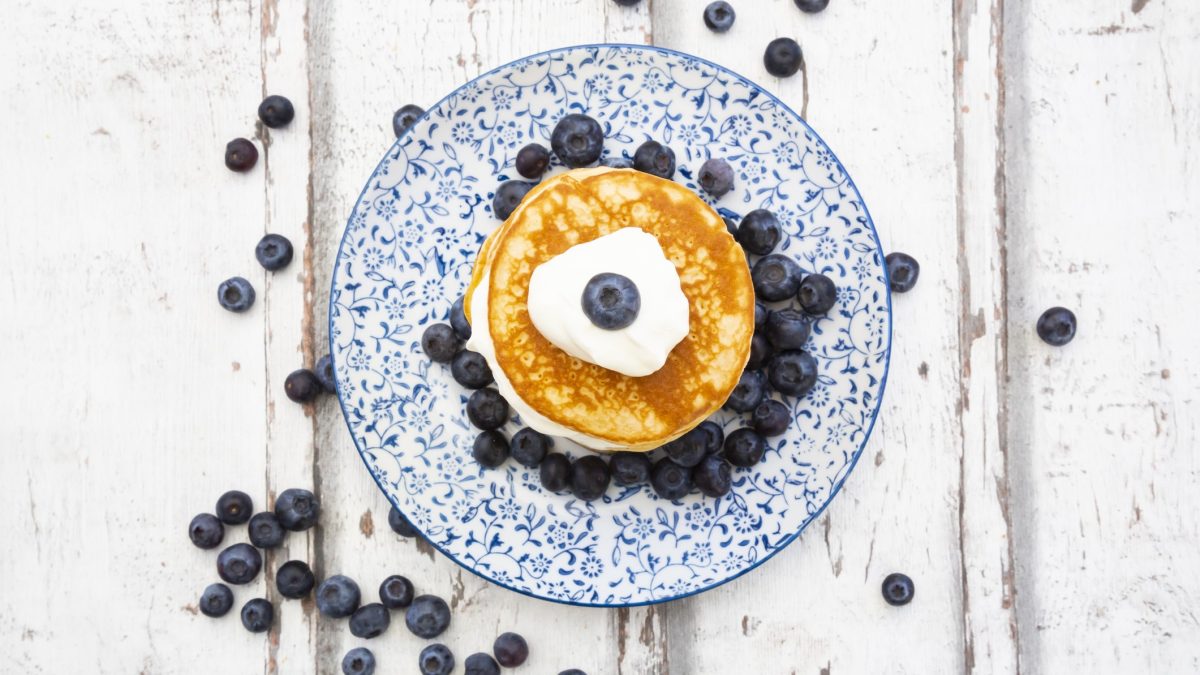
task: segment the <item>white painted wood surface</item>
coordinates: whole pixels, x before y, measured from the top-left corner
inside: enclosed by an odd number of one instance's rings
[[[530,674],[579,667],[591,673],[1187,673],[1200,671],[1200,479],[1196,338],[1200,259],[1200,4],[1183,0],[1098,0],[1088,3],[1042,3],[1031,0],[834,0],[823,15],[801,15],[788,0],[739,0],[734,30],[716,37],[699,22],[704,0],[648,0],[629,10],[605,0],[271,1],[12,2],[0,6],[0,588],[0,673],[332,673],[355,638],[304,603],[286,602],[270,636],[248,635],[233,615],[217,622],[196,614],[196,596],[215,577],[214,556],[187,543],[186,522],[228,488],[246,489],[264,507],[287,486],[313,487],[324,500],[322,526],[271,557],[308,559],[319,574],[350,573],[369,594],[388,573],[403,573],[456,607],[447,642],[462,660],[504,630],[522,631],[531,641]],[[299,408],[282,396],[283,377],[325,353],[329,269],[349,207],[391,138],[390,112],[405,102],[430,103],[481,71],[543,48],[601,41],[647,42],[697,53],[758,80],[805,114],[843,160],[866,197],[886,249],[909,251],[924,264],[917,289],[894,300],[896,342],[883,414],[859,466],[832,507],[796,544],[759,570],[713,592],[664,606],[623,610],[569,609],[499,590],[386,527],[386,503],[362,468],[333,400]],[[761,47],[781,34],[799,38],[808,57],[805,74],[780,82],[762,72]],[[1080,319],[1079,338],[1063,350],[1045,347],[1032,332],[1038,313],[1055,303],[1073,307]],[[266,231],[285,233],[302,251],[285,273],[265,276],[253,260],[253,244]],[[421,642],[396,626],[372,644],[383,672],[412,672]],[[234,273],[251,279],[260,297],[247,316],[230,315],[215,304],[215,284]],[[298,116],[285,130],[256,129],[254,109],[266,92],[288,95]],[[255,138],[263,155],[249,175],[230,174],[221,164],[224,143],[235,135]],[[915,603],[897,610],[880,601],[879,583],[891,571],[907,571],[918,583]],[[262,577],[236,598],[273,594]]]

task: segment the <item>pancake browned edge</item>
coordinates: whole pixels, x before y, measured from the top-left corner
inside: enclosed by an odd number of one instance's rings
[[[568,172],[537,186],[503,225],[485,241],[479,255],[465,306],[485,273],[489,274],[488,322],[497,361],[519,398],[554,423],[610,444],[612,449],[651,450],[687,432],[717,410],[735,387],[748,359],[754,314],[754,293],[745,256],[715,211],[684,186],[640,172],[602,168]],[[689,334],[671,352],[661,370],[636,379],[580,360],[553,346],[533,325],[526,307],[530,275],[539,265],[572,247],[626,227],[638,227],[655,236],[680,275],[681,287],[689,303]]]

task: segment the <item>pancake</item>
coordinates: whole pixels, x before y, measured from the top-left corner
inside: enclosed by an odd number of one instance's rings
[[[606,449],[650,450],[689,431],[720,407],[734,388],[747,361],[753,329],[754,294],[745,255],[714,210],[684,186],[640,172],[602,168],[567,172],[536,186],[504,224],[486,240],[478,258],[465,307],[471,307],[470,297],[487,277],[487,325],[495,351],[493,368],[500,367],[516,397],[553,423],[602,442]],[[536,267],[572,247],[626,227],[638,227],[655,236],[679,275],[682,290],[689,303],[689,334],[673,349],[661,369],[643,377],[629,377],[573,357],[549,342],[533,325],[526,307],[530,277]]]

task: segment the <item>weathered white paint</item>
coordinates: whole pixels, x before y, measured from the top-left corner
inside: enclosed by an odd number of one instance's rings
[[[215,577],[214,555],[186,542],[185,522],[234,486],[252,494],[260,508],[287,486],[316,487],[325,502],[323,525],[272,557],[309,559],[320,576],[342,572],[357,578],[369,598],[386,574],[402,573],[456,606],[447,641],[461,660],[510,628],[531,638],[530,673],[580,667],[591,673],[860,672],[1188,672],[1200,668],[1200,580],[1197,441],[1196,275],[1200,238],[1200,6],[1175,0],[1103,0],[1087,7],[1016,0],[834,0],[824,15],[801,15],[788,0],[740,1],[734,30],[715,37],[700,22],[703,0],[648,0],[630,10],[603,0],[540,0],[151,2],[95,8],[21,1],[0,8],[0,157],[0,411],[0,671],[336,673],[342,652],[360,642],[305,603],[285,602],[271,637],[246,634],[233,614],[217,622],[194,613],[195,596]],[[886,250],[906,250],[924,263],[918,289],[894,300],[896,343],[881,421],[844,493],[801,540],[761,569],[714,592],[666,606],[612,611],[561,607],[499,590],[386,528],[387,505],[358,460],[334,400],[305,409],[283,397],[283,377],[325,353],[328,273],[348,209],[391,137],[390,112],[405,102],[429,103],[483,70],[543,48],[605,40],[659,44],[707,56],[763,83],[808,117],[846,164],[866,196]],[[797,37],[806,51],[806,73],[780,82],[762,72],[761,47],[781,34]],[[1039,312],[1054,303],[1076,308],[1080,337],[1064,350],[1048,349],[1031,331]],[[421,642],[398,625],[371,644],[384,672],[411,670]],[[298,257],[285,272],[267,275],[253,262],[253,244],[268,230],[291,237]],[[248,315],[232,316],[214,303],[215,285],[234,273],[251,279],[260,297]],[[220,164],[223,144],[238,134],[267,142],[256,170],[233,175]],[[265,93],[285,93],[298,107],[290,128],[256,131],[254,109]],[[918,599],[906,609],[889,608],[878,597],[882,576],[899,569],[915,577]],[[262,577],[236,599],[273,594]]]

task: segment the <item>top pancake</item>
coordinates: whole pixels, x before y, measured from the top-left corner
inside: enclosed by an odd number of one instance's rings
[[[553,422],[621,448],[650,450],[687,432],[719,408],[735,386],[748,359],[754,327],[754,293],[744,252],[729,234],[721,218],[698,197],[680,184],[632,170],[591,169],[569,172],[539,184],[481,249],[470,291],[489,273],[488,324],[498,363],[519,398]],[[625,227],[639,227],[657,238],[666,256],[677,268],[683,292],[689,303],[689,334],[673,349],[662,369],[643,377],[630,377],[580,360],[555,347],[534,327],[526,307],[530,276],[539,265],[574,246],[614,232]]]

